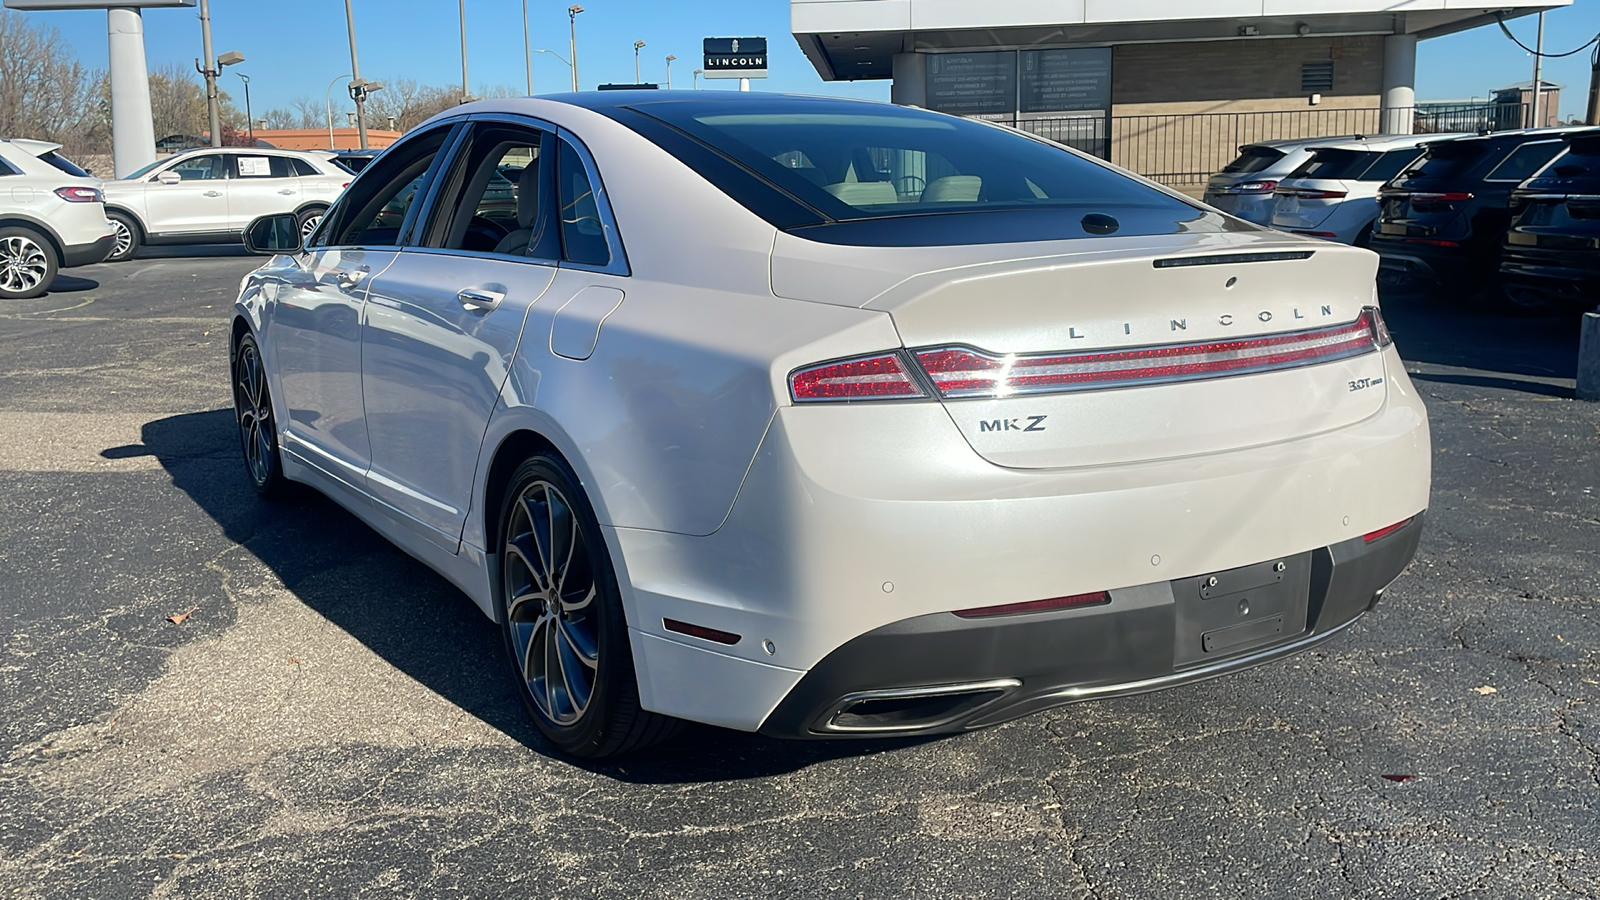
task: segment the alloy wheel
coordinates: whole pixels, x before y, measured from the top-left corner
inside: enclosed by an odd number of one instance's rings
[[[0,290],[19,293],[32,291],[40,287],[49,272],[50,262],[43,248],[31,238],[15,234],[0,239]]]
[[[239,349],[236,366],[235,389],[235,402],[242,446],[248,468],[257,485],[266,485],[272,474],[273,435],[270,402],[258,349],[252,341],[246,340]]]
[[[564,727],[576,723],[588,708],[595,691],[599,669],[599,611],[596,601],[598,588],[591,553],[571,504],[556,486],[542,479],[529,482],[516,498],[508,523],[504,559],[507,620],[517,664],[536,709],[550,722]]]
[[[114,238],[114,245],[110,257],[118,260],[130,252],[133,242],[133,235],[127,224],[119,219],[112,218]]]
[[[302,243],[307,242],[322,220],[322,214],[315,214],[304,218],[300,224],[300,235]]]

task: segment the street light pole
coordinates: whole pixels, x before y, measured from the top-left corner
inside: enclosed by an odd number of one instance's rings
[[[578,57],[576,51],[575,28],[575,15],[582,13],[585,9],[580,5],[575,4],[568,7],[570,34],[570,43],[569,52],[571,59],[572,90],[575,92],[579,91]]]
[[[253,148],[256,146],[254,135],[254,121],[252,117],[249,93],[249,88],[250,80],[249,76],[242,73],[236,73],[242,80],[244,87],[244,94],[246,106],[247,124],[249,146]]]
[[[467,47],[465,28],[465,19],[464,0],[458,0],[458,5],[460,21],[460,35],[462,70],[462,78],[461,103],[467,103],[470,98],[468,83],[468,70]]]
[[[671,90],[671,62],[675,60],[676,56],[672,54],[668,54],[665,58],[666,64],[666,86],[668,90]]]
[[[1544,12],[1539,12],[1538,17],[1538,25],[1536,49],[1533,76],[1532,119],[1532,128],[1543,128],[1543,122],[1541,118],[1542,82],[1542,69],[1544,38]]]
[[[325,99],[326,117],[330,150],[335,149],[334,129],[331,108],[331,87],[341,79],[352,79],[352,75],[348,73],[336,77],[330,81],[325,91]]]
[[[695,68],[692,73],[693,77],[692,86],[694,90],[698,90],[698,78],[703,73],[703,69]]]
[[[632,44],[635,51],[636,75],[635,84],[641,83],[640,62],[640,50],[647,45],[643,40],[637,40]]]
[[[350,76],[352,84],[359,84],[361,80],[359,69],[356,38],[354,31],[352,0],[345,0],[352,69]],[[368,149],[368,138],[364,111],[365,91],[351,90],[352,98],[356,105],[359,145],[361,149]],[[332,142],[331,125],[330,126],[330,143]]]
[[[525,63],[527,86],[527,92],[530,97],[533,93],[533,87],[531,65],[531,47],[528,21],[527,0],[522,0],[522,9],[524,32]]]
[[[222,147],[216,78],[217,73],[215,59],[213,54],[209,10],[209,0],[200,0],[200,19],[202,28],[203,56],[206,65],[199,69],[205,80],[211,147]]]

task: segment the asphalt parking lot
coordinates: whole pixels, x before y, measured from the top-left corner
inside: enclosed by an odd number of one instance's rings
[[[237,281],[257,260],[221,251],[70,270],[43,299],[0,304],[0,892],[17,897],[419,896],[626,897],[1364,897],[1471,898],[1600,897],[1600,406],[1572,400],[1577,328],[1569,319],[1483,315],[1423,297],[1389,297],[1386,314],[1431,411],[1436,455],[1433,499],[1420,555],[1372,616],[1316,651],[1270,667],[1152,695],[1067,707],[981,732],[917,743],[787,743],[703,728],[634,760],[582,766],[552,756],[525,719],[501,659],[498,633],[460,593],[322,498],[263,505],[246,484],[228,404],[227,319]]]

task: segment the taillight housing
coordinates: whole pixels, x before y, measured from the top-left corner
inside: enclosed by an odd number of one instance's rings
[[[61,200],[72,203],[98,203],[103,202],[103,194],[99,189],[77,186],[57,188],[54,192]]]
[[[1321,200],[1334,199],[1345,199],[1349,193],[1344,191],[1312,189],[1308,188],[1279,188],[1275,191],[1276,196],[1285,197],[1291,197],[1304,200],[1309,199]]]
[[[1262,180],[1239,183],[1224,189],[1224,193],[1243,194],[1271,194],[1277,189],[1279,182],[1271,180]]]
[[[915,355],[942,399],[980,398],[994,399],[1027,394],[1053,393],[1206,379],[1237,374],[1249,374],[1347,359],[1387,346],[1393,341],[1377,307],[1365,307],[1354,322],[1303,331],[1226,340],[1102,351],[1056,354],[998,355],[959,345],[918,350]]]
[[[899,352],[889,352],[823,363],[796,370],[789,375],[790,394],[796,403],[826,402],[842,402],[923,398],[928,394],[915,377],[906,361]]]

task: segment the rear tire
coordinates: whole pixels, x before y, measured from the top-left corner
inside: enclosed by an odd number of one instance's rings
[[[53,282],[59,269],[60,261],[51,242],[38,232],[20,226],[0,227],[0,299],[30,299],[44,294]]]
[[[612,565],[596,518],[575,474],[560,456],[544,453],[529,457],[514,473],[500,507],[499,535],[501,544],[496,593],[504,643],[523,704],[541,733],[561,751],[574,757],[599,758],[633,752],[677,735],[685,722],[642,710],[624,613]]]
[[[113,223],[115,240],[112,251],[106,258],[105,262],[119,262],[132,258],[139,248],[141,241],[140,229],[135,219],[130,215],[119,210],[108,210],[106,216]]]

